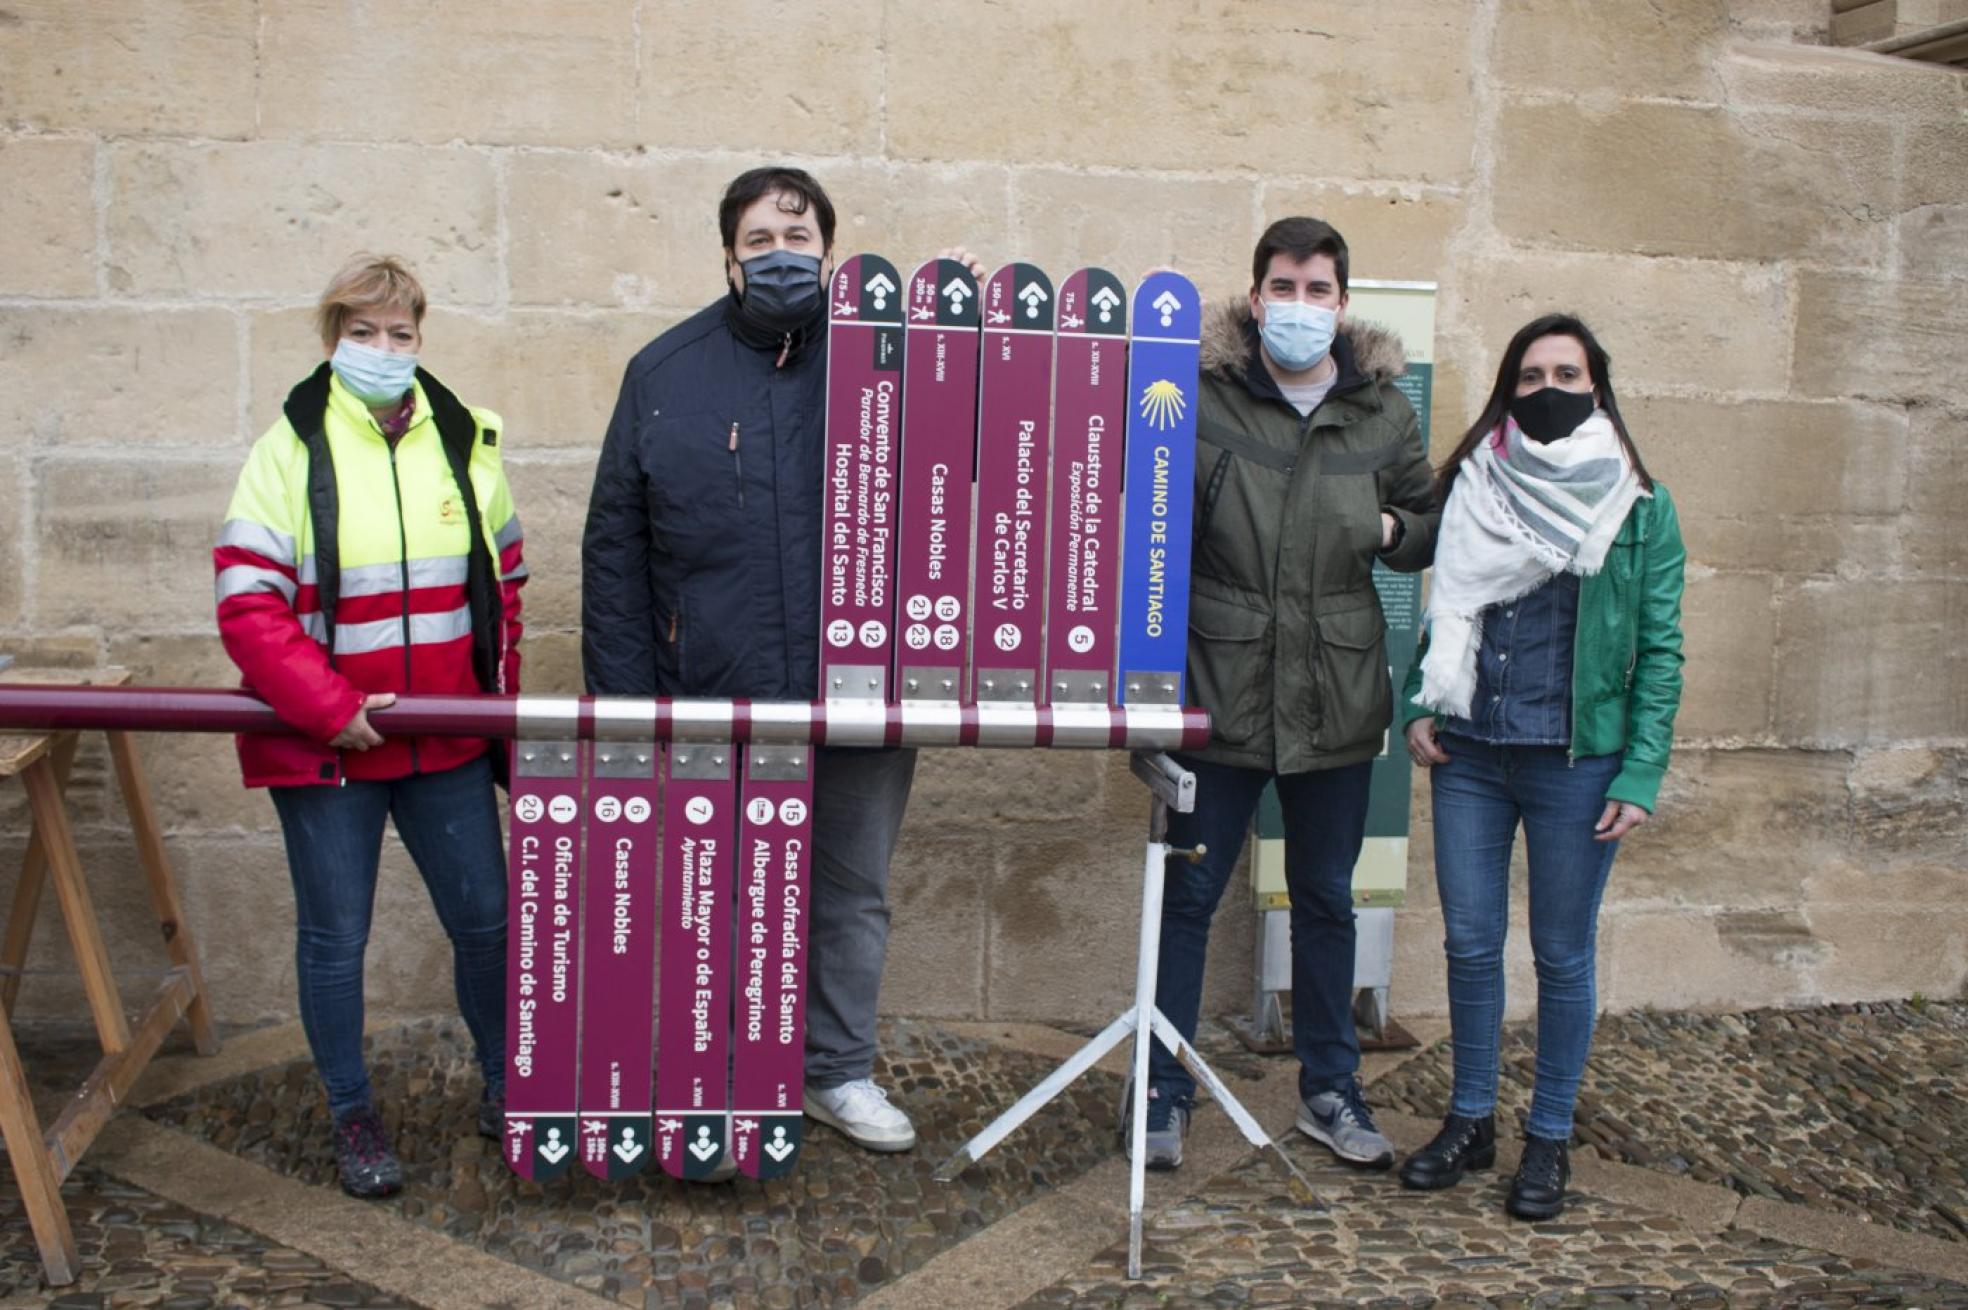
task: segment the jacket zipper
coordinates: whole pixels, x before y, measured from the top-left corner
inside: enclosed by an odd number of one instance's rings
[[[389,444],[389,456],[399,529],[399,564],[401,608],[401,631],[404,655],[405,691],[412,688],[412,656],[409,587],[407,567],[407,537],[395,442]],[[420,772],[418,745],[414,736],[410,741],[411,767],[412,775]]]
[[[675,610],[671,622],[671,642],[675,656],[678,681],[686,689],[689,685],[685,660],[685,649],[681,640],[683,633],[681,623],[685,609],[685,599],[679,584]]]
[[[1567,758],[1568,768],[1574,768],[1576,763],[1576,749],[1579,730],[1578,710],[1580,705],[1578,671],[1578,655],[1580,635],[1584,627],[1584,623],[1575,618],[1570,692],[1572,725],[1567,744]],[[1581,587],[1581,600],[1580,611],[1583,612],[1583,587]]]
[[[1568,768],[1576,765],[1576,744],[1579,730],[1578,663],[1579,640],[1584,628],[1583,621],[1575,626],[1572,673],[1572,726],[1571,741],[1567,746]],[[1629,648],[1629,660],[1623,680],[1624,689],[1630,696],[1634,673],[1637,663],[1637,645]],[[1580,593],[1580,613],[1583,614],[1586,579],[1582,579]]]
[[[740,424],[735,421],[731,425],[728,442],[728,449],[732,456],[736,480],[738,508],[742,510],[745,504],[744,491],[744,482],[739,438],[740,434]]]

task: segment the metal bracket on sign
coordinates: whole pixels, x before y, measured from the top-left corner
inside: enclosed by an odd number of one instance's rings
[[[1154,706],[1158,705],[1175,706],[1180,704],[1181,676],[1179,672],[1129,670],[1125,672],[1123,682],[1126,692],[1125,703],[1129,705]]]

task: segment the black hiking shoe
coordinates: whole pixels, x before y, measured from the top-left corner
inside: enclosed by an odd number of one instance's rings
[[[387,1197],[400,1191],[402,1184],[401,1164],[389,1146],[382,1122],[373,1108],[365,1107],[337,1117],[333,1128],[339,1181],[346,1194],[363,1199]]]
[[[1506,1203],[1507,1211],[1517,1217],[1532,1220],[1554,1219],[1564,1208],[1569,1177],[1568,1144],[1563,1140],[1527,1135],[1519,1168]]]
[[[1494,1165],[1496,1157],[1494,1115],[1477,1118],[1452,1115],[1446,1117],[1440,1130],[1426,1146],[1413,1153],[1401,1166],[1400,1179],[1403,1186],[1411,1189],[1432,1190],[1451,1187],[1460,1182],[1466,1172],[1488,1169]]]
[[[505,1094],[502,1090],[495,1094],[489,1091],[478,1103],[476,1113],[476,1127],[478,1135],[492,1141],[503,1141],[506,1101]]]

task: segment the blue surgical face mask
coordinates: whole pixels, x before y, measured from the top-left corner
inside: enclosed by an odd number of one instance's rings
[[[1298,372],[1310,368],[1324,358],[1330,350],[1338,325],[1338,315],[1334,310],[1298,301],[1267,301],[1263,302],[1265,314],[1260,334],[1265,351],[1278,366],[1288,372]]]
[[[335,373],[349,391],[366,405],[379,406],[399,400],[412,386],[418,362],[416,353],[388,351],[343,338],[338,343],[330,362]]]

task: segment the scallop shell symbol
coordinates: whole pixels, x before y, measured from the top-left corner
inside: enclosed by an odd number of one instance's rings
[[[1172,380],[1162,379],[1151,383],[1143,392],[1140,412],[1149,425],[1157,430],[1166,430],[1173,427],[1183,416],[1186,410],[1186,398],[1181,388]]]

